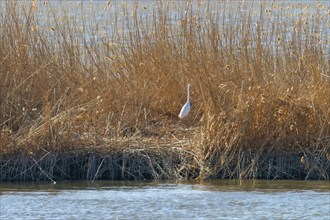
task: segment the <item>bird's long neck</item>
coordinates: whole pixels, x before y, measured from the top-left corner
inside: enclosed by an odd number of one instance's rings
[[[187,102],[189,102],[190,94],[190,86],[188,83],[187,90]]]

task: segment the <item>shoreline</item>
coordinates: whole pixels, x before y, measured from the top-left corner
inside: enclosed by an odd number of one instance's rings
[[[158,148],[135,148],[118,149],[115,151],[99,152],[88,150],[79,152],[51,151],[45,151],[34,154],[24,153],[12,155],[0,155],[0,169],[1,177],[0,182],[51,181],[53,182],[71,180],[85,180],[89,181],[100,180],[191,180],[220,179],[261,179],[270,180],[281,179],[304,180],[329,180],[330,166],[330,162],[325,155],[302,152],[277,152],[277,153],[266,151],[263,152],[241,151],[230,161],[225,162],[222,166],[212,167],[201,163],[194,153],[186,151],[183,147],[168,147]]]

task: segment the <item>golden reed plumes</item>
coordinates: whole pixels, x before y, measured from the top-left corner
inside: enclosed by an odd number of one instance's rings
[[[7,1],[2,3],[0,19],[1,40],[0,45],[0,127],[1,164],[6,164],[7,158],[24,153],[32,158],[51,155],[97,153],[99,157],[109,158],[109,152],[120,152],[116,158],[123,164],[127,155],[132,155],[130,167],[122,166],[123,178],[134,165],[134,160],[144,160],[151,178],[291,178],[329,179],[330,137],[330,69],[327,31],[329,19],[325,8],[320,5],[314,10],[303,4],[282,5],[246,3],[242,5],[213,1],[199,2],[161,2],[146,6],[142,3],[117,5],[118,9],[111,11],[114,5],[104,2],[104,8],[98,8],[102,3],[80,5],[81,14],[75,15],[51,2],[39,3],[35,1]],[[177,116],[186,98],[185,87],[188,81],[192,83],[191,98],[191,111],[185,121],[179,122]],[[4,170],[3,178],[8,180],[11,172]],[[294,7],[303,13],[291,14]],[[169,154],[177,158],[170,161],[166,159]],[[56,162],[44,164],[45,170],[49,164],[56,167]],[[98,169],[105,164],[99,158]],[[24,163],[23,156],[15,159]],[[95,15],[101,11],[103,16]],[[140,173],[137,178],[143,178]]]

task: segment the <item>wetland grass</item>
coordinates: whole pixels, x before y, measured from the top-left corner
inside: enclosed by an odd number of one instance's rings
[[[271,179],[329,179],[330,167],[330,105],[329,6],[323,5],[262,3],[258,4],[209,1],[161,2],[146,5],[142,2],[130,5],[113,2],[97,2],[104,5],[102,10],[88,11],[94,4],[76,6],[72,11],[49,1],[43,3],[36,1],[7,1],[2,3],[0,19],[0,165],[1,181],[88,179],[88,180],[105,179],[258,178]],[[191,111],[185,119],[179,120],[177,115],[186,99],[186,84],[191,83]]]

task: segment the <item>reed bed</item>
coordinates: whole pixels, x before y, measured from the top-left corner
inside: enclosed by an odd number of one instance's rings
[[[193,178],[197,179],[218,178],[311,179],[329,179],[330,167],[330,98],[329,4],[284,4],[280,2],[262,3],[227,1],[181,1],[177,2],[163,1],[147,5],[143,2],[120,4],[115,1],[99,2],[103,9],[87,11],[94,6],[83,2],[74,2],[73,10],[47,2],[29,1],[7,1],[2,3],[0,19],[0,133],[0,165],[1,181],[88,179],[170,179]],[[191,82],[191,113],[182,120],[178,120],[178,114],[186,99],[186,84]]]

